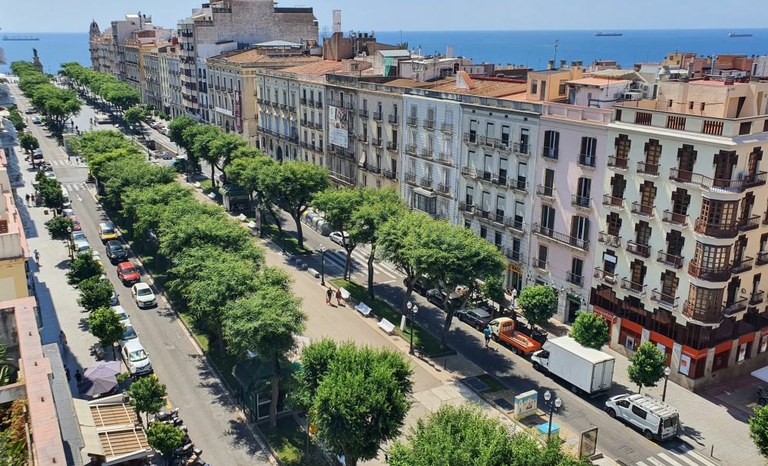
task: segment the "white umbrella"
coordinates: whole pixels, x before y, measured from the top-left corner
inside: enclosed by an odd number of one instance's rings
[[[759,369],[752,372],[751,371],[751,375],[765,382],[768,382],[768,366]]]

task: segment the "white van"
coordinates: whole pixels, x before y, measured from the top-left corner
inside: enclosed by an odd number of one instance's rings
[[[67,208],[71,206],[71,202],[68,191],[64,186],[61,187],[63,198],[63,206]]]
[[[614,396],[606,401],[605,409],[609,416],[623,420],[631,424],[641,431],[647,439],[665,440],[677,435],[679,427],[679,414],[677,409],[663,402],[642,394],[624,394]]]

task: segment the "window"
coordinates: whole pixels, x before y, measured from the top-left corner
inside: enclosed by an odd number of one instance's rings
[[[673,202],[672,211],[673,213],[682,216],[687,216],[687,210],[690,204],[691,198],[686,189],[678,188],[672,194],[672,204]]]
[[[619,236],[622,224],[622,219],[618,213],[612,212],[606,217],[606,221],[608,234],[615,236]]]
[[[538,91],[538,81],[536,80],[532,80],[531,85],[531,92],[533,95],[537,95]]]
[[[697,242],[693,261],[700,267],[702,271],[720,271],[728,268],[731,251],[731,246],[718,246]]]
[[[484,239],[488,238],[487,237],[487,229],[486,227],[481,225],[480,228],[480,237]]]
[[[566,91],[566,82],[565,80],[561,80],[559,83],[558,92],[559,95],[565,95]]]
[[[544,138],[544,147],[543,156],[549,158],[553,159],[557,159],[559,151],[559,132],[551,130],[546,130]]]
[[[579,178],[577,186],[577,192],[574,200],[576,205],[580,207],[588,207],[590,202],[591,179],[582,177],[583,178]]]
[[[501,139],[501,143],[507,146],[509,146],[510,140],[510,128],[507,124],[502,126]]]
[[[467,187],[466,190],[465,201],[468,207],[474,205],[473,200],[473,191],[474,191],[473,187]]]
[[[579,286],[583,285],[583,269],[584,263],[582,259],[576,258],[572,258],[572,262],[571,269],[569,273],[567,278],[569,282],[575,284]]]
[[[495,126],[493,122],[487,122],[486,125],[486,137],[490,139],[496,138],[495,137]]]
[[[590,167],[594,167],[596,162],[597,139],[592,137],[582,137],[581,142],[581,150],[579,156],[579,163]]]
[[[645,420],[647,415],[647,412],[641,408],[633,404],[631,410],[634,415],[641,419]]]
[[[554,227],[555,210],[552,206],[544,205],[543,204],[541,212],[541,226],[543,230],[544,228],[544,233],[548,235],[551,234]]]
[[[412,201],[412,207],[432,215],[436,215],[436,198],[432,196],[425,196],[416,192],[413,192]]]
[[[502,235],[500,232],[496,231],[494,233],[494,244],[497,248],[501,249],[502,245]]]
[[[538,256],[535,262],[535,266],[541,269],[546,269],[546,265],[548,260],[548,249],[545,245],[539,244],[538,252]]]
[[[583,247],[583,243],[588,242],[589,240],[590,222],[589,218],[578,216],[574,216],[571,220],[571,237],[577,240],[575,245],[578,247]]]

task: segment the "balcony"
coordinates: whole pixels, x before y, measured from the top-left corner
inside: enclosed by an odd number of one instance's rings
[[[512,217],[507,217],[504,222],[506,227],[515,232],[520,233],[525,233],[525,223],[520,219]]]
[[[545,146],[543,147],[542,156],[545,158],[552,160],[556,160],[558,159],[559,151],[558,147],[553,147]]]
[[[428,130],[434,130],[435,126],[435,121],[436,120],[427,118],[424,121],[423,127]]]
[[[577,162],[581,166],[587,168],[594,168],[596,165],[596,156],[593,154],[584,153],[580,153]]]
[[[571,205],[580,209],[591,210],[591,198],[577,195],[573,194],[571,204]]]
[[[609,156],[607,162],[607,166],[615,170],[621,170],[626,171],[628,168],[628,158],[624,157]]]
[[[621,283],[621,288],[638,297],[644,297],[646,293],[647,289],[647,285],[642,284],[634,282],[626,278],[622,278]]]
[[[754,258],[750,257],[746,257],[740,260],[734,260],[731,269],[731,274],[737,274],[742,273],[746,271],[752,270],[754,263]]]
[[[415,145],[408,144],[410,145],[406,145],[405,153],[411,155],[416,156],[417,152],[417,149]]]
[[[584,278],[582,275],[578,275],[572,272],[567,272],[566,277],[566,281],[572,284],[577,286],[582,287],[584,282]]]
[[[712,282],[725,282],[731,277],[731,269],[730,265],[726,264],[715,266],[702,266],[694,259],[689,262],[688,273],[693,276],[700,279]]]
[[[475,208],[473,204],[461,201],[459,203],[459,210],[465,213],[472,214],[473,214]]]
[[[659,174],[659,164],[648,163],[644,162],[637,162],[637,173],[648,176],[657,177]]]
[[[481,181],[492,182],[493,178],[493,177],[492,173],[487,171],[481,170],[477,170],[477,176]]]
[[[309,107],[315,107],[316,103],[314,100],[307,100],[306,103]]]
[[[397,172],[389,170],[382,170],[382,176],[383,176],[388,179],[396,180],[397,178]]]
[[[423,148],[420,152],[420,157],[426,159],[433,159],[434,155],[433,149],[429,148]]]
[[[539,185],[537,185],[536,193],[540,196],[546,198],[550,198],[550,199],[554,198],[554,192],[555,188],[551,186]]]
[[[453,132],[453,123],[444,122],[442,123],[441,124],[441,131],[444,133],[448,134],[452,134]]]
[[[758,252],[756,259],[756,264],[759,265],[763,265],[768,264],[768,252]]]
[[[491,215],[492,219],[493,222],[497,224],[502,226],[505,224],[505,220],[504,211],[497,210],[496,213]]]
[[[764,291],[759,291],[751,293],[750,292],[749,300],[749,304],[752,305],[757,305],[763,302],[764,301],[765,293]]]
[[[419,183],[422,188],[431,189],[433,183],[433,179],[428,177],[422,177],[419,182]]]
[[[450,184],[440,183],[436,185],[436,190],[438,193],[449,194],[451,190]]]
[[[411,116],[407,117],[407,125],[412,126],[417,126],[418,124],[418,118],[415,116]]]
[[[683,308],[683,315],[690,320],[706,324],[719,324],[723,319],[723,313],[724,307],[719,304],[712,304],[706,307],[700,305],[698,306],[693,302],[689,300],[685,300]]]
[[[547,262],[545,259],[541,258],[534,258],[532,262],[532,265],[538,269],[546,271],[547,269]]]
[[[589,240],[584,239],[572,236],[564,233],[558,232],[551,228],[537,224],[533,224],[533,231],[534,233],[551,239],[563,244],[585,251],[589,251]]]
[[[614,285],[618,282],[615,273],[605,271],[596,267],[593,276],[595,279],[600,280],[609,285]]]
[[[639,201],[632,203],[631,210],[632,213],[645,217],[650,218],[654,217],[654,211],[655,207],[654,205],[644,204]]]
[[[752,230],[759,227],[760,223],[760,215],[754,215],[746,219],[742,219],[739,223],[738,227],[741,232]]]
[[[606,232],[599,232],[598,237],[598,242],[607,246],[617,248],[621,248],[621,236],[613,235]]]
[[[723,311],[724,315],[728,315],[729,316],[736,313],[745,311],[746,310],[748,298],[746,296],[741,298],[733,301],[729,303],[727,302],[723,307]]]
[[[444,165],[450,166],[453,167],[454,165],[453,161],[452,154],[445,152],[440,152],[435,156],[435,161]]]
[[[491,222],[492,220],[492,216],[490,212],[482,209],[481,207],[475,206],[475,208],[474,212],[477,219],[486,223]]]
[[[604,194],[602,204],[616,210],[616,209],[621,210],[624,206],[624,198],[615,197],[610,194]]]
[[[472,179],[476,179],[478,177],[478,173],[475,169],[468,167],[462,167],[461,170],[461,174],[468,177]]]
[[[509,185],[508,185],[511,189],[525,193],[528,191],[527,182],[525,179],[518,179],[516,180],[509,180]]]
[[[660,306],[669,310],[673,310],[677,309],[679,302],[679,298],[671,295],[666,294],[657,289],[653,289],[651,296],[651,300],[659,304]]]
[[[363,108],[358,111],[358,113],[361,118],[368,118],[369,116],[369,111],[367,108]]]
[[[388,141],[386,145],[387,150],[392,151],[396,151],[398,150],[398,146],[397,141]]]
[[[738,233],[738,223],[734,221],[730,224],[711,224],[707,223],[705,218],[700,217],[696,219],[694,228],[697,233],[699,233],[716,238],[734,238]]]
[[[518,142],[513,144],[513,150],[516,155],[520,157],[529,157],[531,150],[530,144]]]
[[[506,248],[505,251],[505,256],[510,260],[519,264],[522,264],[524,261],[524,256],[522,252],[518,250],[515,250],[511,248]]]
[[[381,111],[374,111],[373,114],[373,120],[378,121],[382,121],[383,118],[382,113]]]
[[[405,181],[412,184],[416,184],[416,174],[413,172],[406,172],[404,176],[405,177]]]
[[[506,174],[499,174],[497,175],[493,175],[491,179],[491,183],[506,187],[507,185],[507,179]]]
[[[649,245],[636,242],[637,241],[628,241],[627,244],[626,251],[633,254],[644,258],[648,258],[651,254],[651,250]]]
[[[465,132],[463,136],[463,141],[469,145],[476,145],[477,143],[477,134],[474,132]]]
[[[383,141],[381,138],[372,138],[371,141],[372,145],[376,147],[382,147]]]
[[[389,115],[388,116],[388,122],[392,124],[399,124],[399,116],[396,114],[391,114]]]
[[[678,269],[682,268],[684,260],[685,259],[681,256],[674,255],[661,250],[657,252],[657,261],[668,266],[673,268]]]
[[[689,220],[688,215],[680,214],[666,209],[663,213],[662,221],[670,224],[685,228]]]
[[[760,172],[752,174],[744,174],[736,179],[713,178],[698,173],[672,168],[670,171],[669,179],[680,183],[690,183],[698,186],[706,190],[721,191],[739,193],[753,187],[765,185],[767,176],[767,172]]]

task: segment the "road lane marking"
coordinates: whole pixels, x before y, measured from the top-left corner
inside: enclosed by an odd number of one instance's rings
[[[673,466],[684,466],[683,464],[676,461],[673,458],[666,454],[662,452],[661,452],[657,454],[657,456]],[[682,457],[678,457],[679,459],[683,459]],[[690,460],[685,460],[688,461]]]

